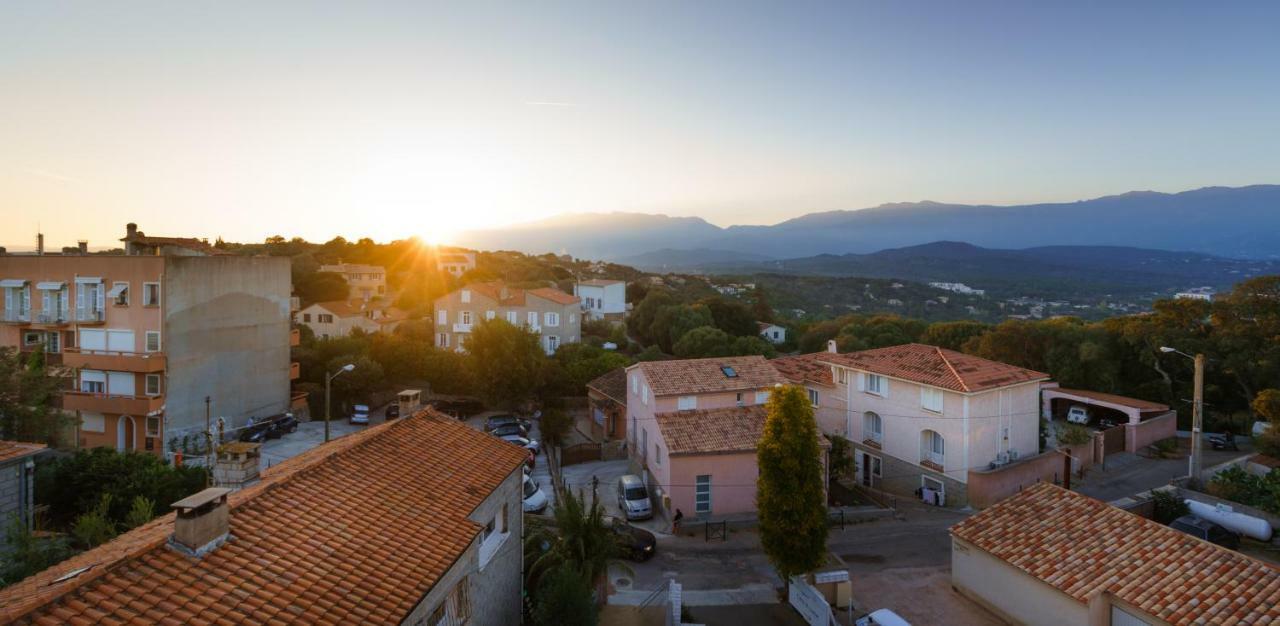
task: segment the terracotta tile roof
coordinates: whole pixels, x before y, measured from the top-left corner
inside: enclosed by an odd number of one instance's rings
[[[785,384],[787,379],[762,356],[748,356],[643,362],[633,366],[643,372],[655,396],[685,394],[693,394],[770,388],[776,384]],[[726,375],[723,367],[731,367],[737,375],[732,377]]]
[[[961,392],[977,392],[1025,382],[1049,379],[1047,374],[946,349],[922,344],[907,344],[889,347],[842,354],[825,354],[822,361],[918,383]]]
[[[585,384],[588,389],[594,390],[615,401],[625,405],[627,400],[627,375],[624,368],[617,368]]]
[[[571,295],[554,288],[547,288],[525,289],[507,286],[500,281],[493,281],[469,284],[462,288],[473,291],[499,303],[500,306],[526,307],[527,296],[531,295],[563,305],[577,304],[580,300],[578,296]]]
[[[758,332],[764,332],[770,328],[778,325],[766,322],[761,322],[756,322],[758,328]]]
[[[3,463],[14,460],[37,454],[46,449],[46,444],[0,440],[0,463]]]
[[[217,248],[205,241],[194,238],[147,236],[139,232],[134,235],[124,237],[119,241],[147,246],[167,246],[180,247],[203,253],[207,255],[227,255],[232,253]]]
[[[776,369],[792,383],[802,385],[810,383],[834,387],[834,383],[831,366],[822,360],[831,353],[825,352],[814,353],[774,358],[770,362]]]
[[[749,405],[751,406],[677,411],[657,414],[655,418],[670,455],[718,454],[755,451],[762,435],[767,414],[766,405]],[[825,448],[831,445],[819,434],[820,445]]]
[[[397,308],[378,304],[366,303],[359,300],[341,300],[337,301],[318,302],[311,305],[323,308],[340,318],[359,317],[364,317],[367,311],[382,311],[384,316],[393,318],[389,320],[383,318],[373,319],[372,321],[380,322],[389,321],[399,321],[407,318],[409,313]]]
[[[1204,541],[1082,495],[1041,482],[952,527],[951,535],[966,541],[1083,603],[1102,591],[1172,624],[1266,624],[1280,621],[1280,568]]]
[[[557,289],[549,288],[538,288],[536,289],[527,290],[527,294],[536,296],[556,303],[565,305],[576,304],[580,302],[580,297],[566,293]]]
[[[526,452],[429,409],[404,419],[380,425],[318,447],[262,472],[262,482],[231,495],[231,540],[200,559],[189,558],[165,546],[174,526],[171,513],[0,591],[0,623],[74,624],[167,623],[179,624],[250,623],[309,624],[399,623],[471,544],[483,527],[467,517],[501,482],[524,465]],[[91,568],[61,583],[57,579],[85,566]]]
[[[1047,391],[1054,391],[1090,399],[1119,405],[1137,409],[1141,411],[1169,411],[1170,407],[1165,404],[1096,391],[1062,388],[1049,388]]]
[[[339,273],[385,273],[385,267],[367,264],[345,263],[321,265],[318,271],[322,272]]]

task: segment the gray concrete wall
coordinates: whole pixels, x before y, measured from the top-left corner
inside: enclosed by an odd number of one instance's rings
[[[33,492],[33,480],[28,477],[25,470],[26,464],[33,461],[33,457],[25,457],[0,465],[0,529],[7,528],[13,515],[23,519],[29,529],[32,523],[32,513],[34,505]],[[0,548],[6,544],[4,534],[0,533]]]
[[[468,517],[482,525],[506,507],[507,536],[491,559],[481,568],[480,563],[481,542],[479,534],[471,545],[457,561],[434,585],[419,604],[401,623],[409,625],[426,624],[429,617],[449,596],[457,585],[466,580],[471,610],[469,624],[520,624],[522,615],[521,594],[523,582],[521,541],[523,516],[521,491],[523,476],[522,469],[518,468]]]
[[[287,411],[290,398],[290,262],[285,258],[229,257],[166,257],[161,299],[164,316],[162,334],[163,350],[167,356],[167,379],[165,441],[188,432],[203,431],[205,420],[204,396],[210,396],[213,417],[226,417],[231,428],[243,425],[250,416],[262,417]]]

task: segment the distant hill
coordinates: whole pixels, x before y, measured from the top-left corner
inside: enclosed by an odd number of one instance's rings
[[[759,263],[725,263],[701,266],[710,273],[748,274],[762,272],[812,276],[891,278],[921,282],[961,282],[994,294],[1063,297],[1129,294],[1164,295],[1194,286],[1211,286],[1223,290],[1244,279],[1257,275],[1280,273],[1280,261],[1238,260],[1191,252],[1177,252],[1113,246],[1051,246],[1014,250],[990,249],[959,242],[946,241],[863,254],[824,255]]]
[[[1182,250],[1233,258],[1280,258],[1280,185],[1256,185],[1236,188],[1211,187],[1178,193],[1134,192],[1074,202],[1008,206],[946,204],[934,202],[896,203],[865,209],[812,213],[773,225],[717,227],[700,219],[631,213],[569,215],[507,229],[464,233],[458,243],[486,249],[513,249],[534,253],[566,251],[577,256],[618,259],[666,249],[735,252],[787,259],[810,254],[865,254],[890,248],[902,248],[941,240],[960,241],[991,249],[1023,249],[1047,246],[1116,246],[1143,249]]]
[[[720,266],[738,264],[760,264],[774,259],[768,256],[736,251],[703,249],[683,250],[666,248],[638,255],[620,258],[615,261],[621,264],[658,272],[673,271],[701,271],[701,268],[712,268]]]

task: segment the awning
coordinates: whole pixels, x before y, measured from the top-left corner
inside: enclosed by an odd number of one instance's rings
[[[106,297],[111,298],[116,298],[121,295],[124,291],[128,289],[128,283],[117,283],[108,291]]]
[[[23,279],[0,279],[0,288],[15,288],[22,287],[26,285],[27,281]]]
[[[100,277],[77,276],[74,281],[77,283],[102,283],[102,278]]]
[[[37,289],[41,290],[58,291],[63,289],[66,285],[65,281],[49,281],[47,282],[41,282],[37,283]]]

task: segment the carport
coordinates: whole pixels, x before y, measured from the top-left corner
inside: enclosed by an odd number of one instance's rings
[[[1124,434],[1123,451],[1135,452],[1157,441],[1176,436],[1176,413],[1166,405],[1150,401],[1094,391],[1056,387],[1042,388],[1042,416],[1048,420],[1063,419],[1070,406],[1078,404],[1090,407],[1096,417],[1106,417],[1117,423],[1116,430],[1123,426]]]

